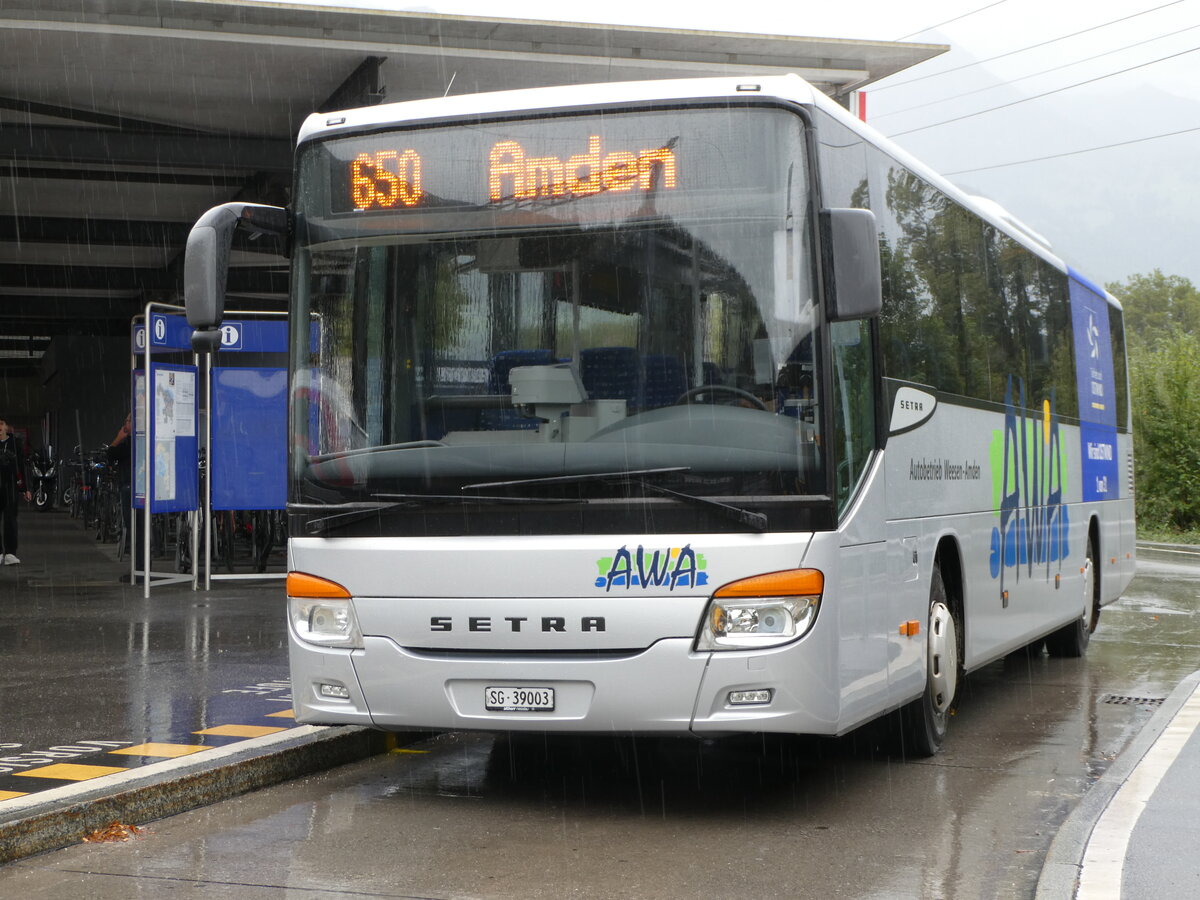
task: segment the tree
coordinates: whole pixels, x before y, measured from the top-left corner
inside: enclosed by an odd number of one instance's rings
[[[1185,277],[1165,274],[1156,268],[1152,273],[1131,275],[1124,283],[1117,282],[1107,285],[1108,291],[1120,299],[1125,309],[1125,322],[1129,343],[1134,346],[1153,347],[1177,330],[1189,335],[1200,336],[1200,291]]]
[[[1129,354],[1135,445],[1137,514],[1142,525],[1179,531],[1200,529],[1200,293],[1186,277],[1164,275],[1158,268],[1148,275],[1132,275],[1123,283],[1110,284],[1107,289],[1122,301]]]
[[[1200,529],[1200,337],[1177,330],[1159,341],[1155,350],[1136,350],[1132,358],[1131,375],[1133,400],[1137,511],[1144,524],[1184,531]]]

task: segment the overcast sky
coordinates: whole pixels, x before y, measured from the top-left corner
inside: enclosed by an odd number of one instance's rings
[[[1102,283],[1157,269],[1200,281],[1200,0],[908,0],[780,4],[779,0],[658,4],[637,0],[609,0],[602,4],[567,4],[542,0],[429,0],[412,4],[367,0],[344,0],[334,5],[480,16],[878,40],[910,40],[951,45],[951,52],[868,88],[868,120],[879,130],[969,192],[989,196],[1046,237],[1065,260]]]

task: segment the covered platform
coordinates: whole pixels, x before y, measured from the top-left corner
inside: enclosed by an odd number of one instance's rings
[[[111,439],[125,414],[130,320],[150,301],[179,302],[183,246],[191,225],[205,209],[225,201],[242,200],[280,204],[289,201],[293,142],[300,124],[310,112],[449,94],[546,85],[736,74],[759,75],[796,72],[844,102],[857,89],[944,52],[942,45],[778,36],[526,21],[234,0],[106,0],[102,5],[66,0],[13,0],[0,5],[0,180],[5,200],[0,206],[0,414],[29,435],[29,446],[94,446]],[[285,259],[243,251],[235,256],[229,295],[238,308],[283,309],[289,282]]]

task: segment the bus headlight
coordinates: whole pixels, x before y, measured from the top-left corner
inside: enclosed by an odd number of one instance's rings
[[[348,591],[337,583],[302,573],[288,574],[287,585],[289,618],[293,631],[300,640],[321,646],[360,649],[364,644]]]
[[[696,649],[700,651],[758,649],[782,645],[800,639],[811,629],[818,613],[823,590],[823,573],[813,569],[796,569],[756,576],[723,586],[714,593],[697,638]]]

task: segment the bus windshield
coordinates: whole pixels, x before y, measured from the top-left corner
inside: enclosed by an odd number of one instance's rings
[[[293,502],[432,497],[554,496],[563,492],[630,503],[629,480],[740,505],[824,493],[818,327],[820,303],[815,302],[812,211],[802,119],[783,109],[727,106],[561,116],[398,129],[330,139],[302,147],[297,185],[293,322],[310,322],[309,329],[292,328]]]

